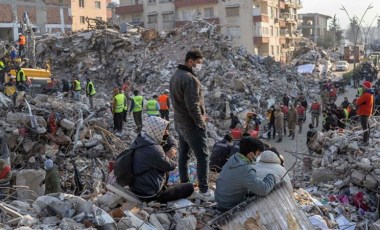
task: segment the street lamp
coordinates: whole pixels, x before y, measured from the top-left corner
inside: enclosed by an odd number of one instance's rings
[[[351,18],[348,12],[344,6],[342,4],[342,8],[339,9],[345,11],[350,21],[351,26],[354,33],[354,70],[356,67],[356,50],[358,35],[361,25],[362,22],[368,10],[373,8],[372,3],[366,8],[366,9],[363,14],[358,24],[358,28],[355,30],[354,26],[352,22],[353,22],[354,18]]]

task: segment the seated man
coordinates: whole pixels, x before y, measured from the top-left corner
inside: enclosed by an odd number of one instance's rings
[[[263,180],[258,177],[252,163],[260,155],[264,148],[264,144],[259,140],[252,137],[243,137],[240,142],[240,153],[237,153],[232,156],[223,167],[221,172],[216,182],[215,200],[218,204],[218,209],[222,211],[227,211],[245,200],[247,195],[259,195],[263,196],[269,193],[273,188],[275,184],[275,178],[273,174],[268,174]]]
[[[130,147],[135,149],[133,163],[134,175],[136,175],[130,188],[139,198],[145,201],[150,201],[155,200],[163,203],[188,197],[194,192],[193,183],[186,183],[170,186],[166,186],[168,173],[176,168],[177,164],[173,159],[176,155],[177,150],[177,146],[174,139],[168,135],[169,122],[159,117],[152,116],[147,118],[145,124],[145,132],[137,136],[137,137]]]
[[[210,170],[217,171],[215,172],[220,172],[222,168],[232,154],[231,155],[231,150],[234,144],[232,136],[228,134],[229,135],[225,135],[224,139],[215,143],[213,147],[210,159]]]
[[[267,150],[263,151],[254,167],[255,168],[257,177],[264,179],[268,174],[273,174],[275,178],[276,182],[280,182],[283,177],[286,184],[290,191],[292,188],[290,177],[286,174],[286,170],[283,164],[284,162],[283,157],[278,153],[277,149],[273,148],[273,152],[272,150]]]

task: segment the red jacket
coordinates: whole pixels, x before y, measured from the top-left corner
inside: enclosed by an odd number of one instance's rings
[[[305,110],[306,109],[302,106],[299,106],[295,109],[297,109],[297,112],[299,116],[304,116]]]
[[[356,105],[360,108],[356,111],[358,115],[371,116],[373,111],[373,107],[374,99],[373,95],[369,92],[365,92],[362,96],[360,96],[356,102]]]

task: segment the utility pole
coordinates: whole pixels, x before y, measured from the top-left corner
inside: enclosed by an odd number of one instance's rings
[[[342,4],[342,8],[339,9],[345,11],[350,21],[351,26],[354,33],[354,69],[356,69],[356,54],[357,50],[356,48],[357,46],[358,34],[361,27],[361,24],[363,20],[365,15],[366,15],[367,11],[373,8],[372,3],[366,8],[366,9],[363,14],[358,24],[358,28],[355,28],[352,22],[353,22],[355,17],[350,17],[350,16],[348,12],[344,6]]]

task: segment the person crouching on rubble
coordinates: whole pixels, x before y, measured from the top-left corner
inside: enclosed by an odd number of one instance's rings
[[[254,166],[255,171],[256,169],[256,174],[258,178],[260,178],[264,179],[268,174],[273,174],[277,183],[278,182],[282,180],[282,177],[290,191],[294,188],[292,188],[290,177],[285,173],[287,172],[284,166],[284,159],[282,155],[280,155],[276,148],[271,148],[262,152],[258,161]]]
[[[60,177],[57,166],[55,165],[51,159],[46,159],[44,163],[45,171],[46,169],[46,174],[45,178],[40,184],[41,187],[43,183],[44,185],[45,183],[45,194],[56,193],[62,192],[61,191],[61,186]]]
[[[211,155],[209,164],[210,166],[210,170],[215,171],[220,173],[221,169],[230,157],[231,155],[231,149],[233,148],[234,144],[233,137],[229,134],[228,134],[224,136],[224,139],[219,141],[214,144]]]
[[[154,200],[163,203],[189,197],[194,192],[193,183],[183,183],[170,186],[166,185],[168,173],[176,168],[177,164],[173,159],[176,155],[177,151],[177,143],[169,134],[169,122],[159,117],[152,116],[147,118],[145,122],[145,132],[137,136],[131,147],[136,149],[134,155],[133,166],[135,175],[140,175],[135,177],[130,189],[141,199],[145,201],[152,201]]]
[[[252,163],[261,153],[264,149],[264,144],[259,140],[252,137],[243,137],[240,142],[240,151],[232,156],[223,167],[216,182],[215,200],[217,204],[218,209],[224,212],[234,207],[245,200],[248,195],[258,195],[263,196],[269,193],[274,188],[275,182],[275,178],[273,174],[267,174],[263,180],[258,177],[255,169]]]

